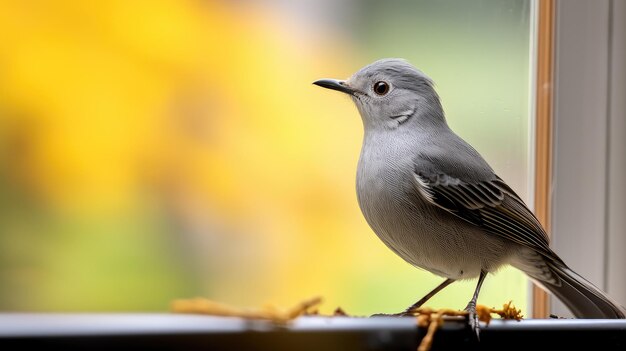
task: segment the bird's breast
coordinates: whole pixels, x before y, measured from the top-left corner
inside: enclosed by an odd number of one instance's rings
[[[376,234],[389,248],[409,263],[444,277],[459,279],[478,276],[481,270],[492,270],[489,262],[496,262],[495,258],[490,256],[486,261],[481,259],[481,248],[487,243],[490,247],[494,247],[494,252],[502,252],[500,239],[492,236],[486,237],[481,229],[462,220],[430,203],[417,192],[413,181],[414,165],[412,159],[403,157],[411,153],[392,147],[375,147],[371,145],[364,145],[358,165],[356,182],[358,202],[365,219]]]
[[[365,147],[361,154],[357,171],[357,195],[360,208],[369,225],[381,240],[391,249],[410,263],[423,267],[428,265],[422,261],[427,255],[421,252],[422,248],[427,248],[428,225],[429,219],[426,212],[426,203],[419,198],[414,196],[411,180],[412,166],[410,161],[396,156],[388,150],[374,150]]]

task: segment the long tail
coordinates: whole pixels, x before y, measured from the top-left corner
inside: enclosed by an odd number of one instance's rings
[[[626,309],[598,288],[568,267],[556,256],[552,258],[535,253],[531,255],[525,255],[527,259],[521,264],[514,265],[522,270],[532,278],[537,283],[560,299],[571,311],[577,318],[598,319],[622,319],[626,318]]]

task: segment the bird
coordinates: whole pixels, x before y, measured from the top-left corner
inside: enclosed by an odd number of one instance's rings
[[[346,80],[320,79],[312,84],[347,94],[355,104],[362,119],[364,134],[356,174],[356,188],[359,207],[369,226],[386,246],[410,264],[444,278],[442,283],[398,315],[407,315],[456,280],[479,279],[474,292],[466,307],[469,324],[478,338],[480,333],[476,305],[485,276],[508,264],[524,272],[531,280],[560,299],[577,318],[622,319],[626,317],[626,309],[572,269],[550,248],[548,235],[533,213],[509,185],[499,176],[479,153],[448,126],[440,99],[435,89],[433,80],[406,60],[397,58],[385,58],[363,67]]]

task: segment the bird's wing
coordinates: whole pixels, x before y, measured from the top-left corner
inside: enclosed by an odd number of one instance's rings
[[[429,202],[470,223],[485,229],[487,232],[495,234],[548,255],[552,257],[552,252],[549,248],[548,237],[536,218],[520,198],[503,180],[496,176],[492,180],[469,182],[444,174],[438,173],[425,174],[421,172],[414,172],[414,183],[420,195]]]

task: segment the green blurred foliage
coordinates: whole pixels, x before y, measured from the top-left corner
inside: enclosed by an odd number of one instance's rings
[[[326,297],[325,311],[340,305],[353,314],[400,311],[443,280],[410,266],[387,249],[372,233],[359,212],[354,191],[354,176],[362,132],[358,114],[350,101],[311,86],[313,80],[324,77],[345,78],[365,64],[383,57],[404,57],[435,79],[450,125],[477,148],[523,198],[529,198],[531,1],[357,1],[339,4],[332,1],[263,2],[115,1],[90,4],[70,1],[10,2],[0,3],[0,73],[0,129],[0,309],[27,311],[165,311],[173,298],[202,296],[238,305],[255,306],[268,302],[286,306],[318,293]],[[480,302],[496,306],[511,299],[525,310],[529,283],[520,273],[507,268],[486,280]],[[453,285],[431,301],[434,307],[463,308],[472,294],[474,280]]]

